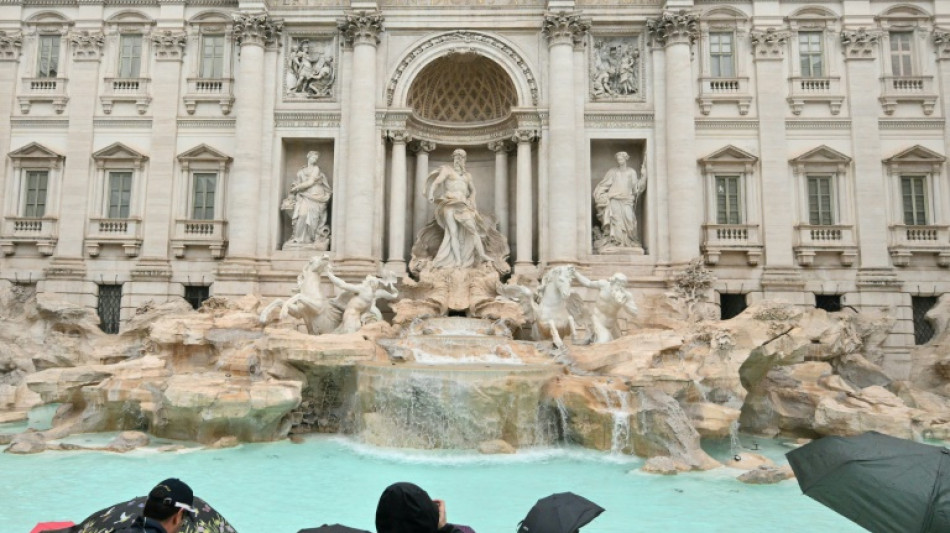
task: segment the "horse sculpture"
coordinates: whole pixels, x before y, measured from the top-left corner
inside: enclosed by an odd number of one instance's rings
[[[276,308],[280,308],[280,320],[286,319],[288,315],[301,320],[305,323],[308,333],[315,335],[333,332],[339,327],[345,302],[339,301],[339,297],[332,299],[327,298],[321,289],[321,278],[326,273],[331,261],[327,254],[312,257],[297,279],[297,293],[286,300],[277,299],[270,303],[261,313],[259,320],[261,324],[267,324],[270,320],[270,316]]]
[[[557,349],[564,349],[563,336],[570,334],[572,339],[576,342],[578,321],[585,324],[587,314],[580,296],[572,292],[571,286],[575,273],[575,267],[570,265],[553,267],[543,277],[536,292],[522,285],[498,285],[497,289],[502,299],[513,301],[520,305],[527,321],[532,323],[532,336],[536,339],[550,338]]]

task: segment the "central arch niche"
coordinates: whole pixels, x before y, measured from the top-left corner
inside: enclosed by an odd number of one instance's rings
[[[436,59],[424,67],[411,84],[407,99],[408,106],[413,110],[414,118],[423,122],[447,126],[484,126],[503,122],[510,117],[512,107],[517,106],[518,98],[515,87],[507,73],[497,63],[483,56],[472,53],[455,53]]]

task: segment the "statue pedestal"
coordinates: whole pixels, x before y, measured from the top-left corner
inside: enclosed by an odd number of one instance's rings
[[[645,250],[641,247],[620,247],[607,245],[599,247],[595,246],[595,253],[601,255],[616,255],[639,256],[645,255]]]
[[[467,316],[477,318],[504,319],[515,324],[523,323],[525,319],[519,306],[512,302],[497,301],[497,287],[500,283],[500,274],[488,263],[476,268],[425,269],[420,272],[418,282],[406,277],[399,286],[400,293],[404,298],[392,305],[396,315],[393,321],[399,324],[407,323],[417,318],[463,313]]]
[[[329,238],[323,237],[318,237],[314,243],[299,243],[292,241],[288,241],[283,244],[281,249],[288,251],[312,251],[316,252],[327,251],[329,248]]]

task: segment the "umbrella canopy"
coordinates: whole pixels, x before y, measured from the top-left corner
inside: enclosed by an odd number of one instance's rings
[[[803,492],[809,496],[874,533],[945,533],[950,531],[950,450],[872,432],[854,437],[824,437],[786,454]]]
[[[123,527],[136,517],[142,514],[147,496],[142,496],[133,499],[96,512],[91,515],[77,525],[74,530],[77,533],[110,533],[115,529]],[[179,533],[237,533],[224,517],[199,497],[195,497],[193,506],[198,512],[197,516],[192,519],[186,519]]]
[[[298,533],[370,533],[369,531],[352,528],[338,524],[330,525],[323,524],[323,526],[299,530]]]
[[[533,506],[519,526],[518,533],[574,533],[602,513],[604,509],[598,505],[580,496],[570,492],[557,493],[541,499]]]

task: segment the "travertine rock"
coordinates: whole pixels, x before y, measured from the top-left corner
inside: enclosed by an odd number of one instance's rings
[[[207,448],[212,449],[222,449],[235,447],[240,444],[237,438],[233,436],[225,436],[212,443],[207,446]]]
[[[722,438],[729,435],[732,424],[738,420],[741,410],[709,402],[687,404],[685,411],[693,426],[702,438]]]
[[[47,447],[46,439],[40,433],[28,431],[14,436],[9,446],[5,451],[6,453],[19,454],[28,454],[39,453],[45,451]]]
[[[124,453],[148,445],[150,441],[150,437],[145,433],[138,431],[125,431],[121,433],[106,446],[106,450],[115,452]]]
[[[910,439],[914,438],[915,417],[925,414],[921,411],[907,407],[896,395],[879,386],[870,386],[852,394],[843,394],[823,398],[817,406],[815,413],[814,429],[821,434],[849,436],[861,434],[867,431],[875,431],[902,438]]]
[[[503,440],[497,439],[495,440],[487,441],[483,442],[478,445],[478,451],[483,454],[512,454],[516,453],[516,449],[510,444]]]
[[[789,466],[778,467],[762,465],[737,477],[739,481],[749,484],[774,484],[794,477],[794,473]]]
[[[744,470],[752,470],[764,467],[775,467],[774,461],[760,454],[753,453],[746,451],[741,451],[724,463],[725,466]]]

